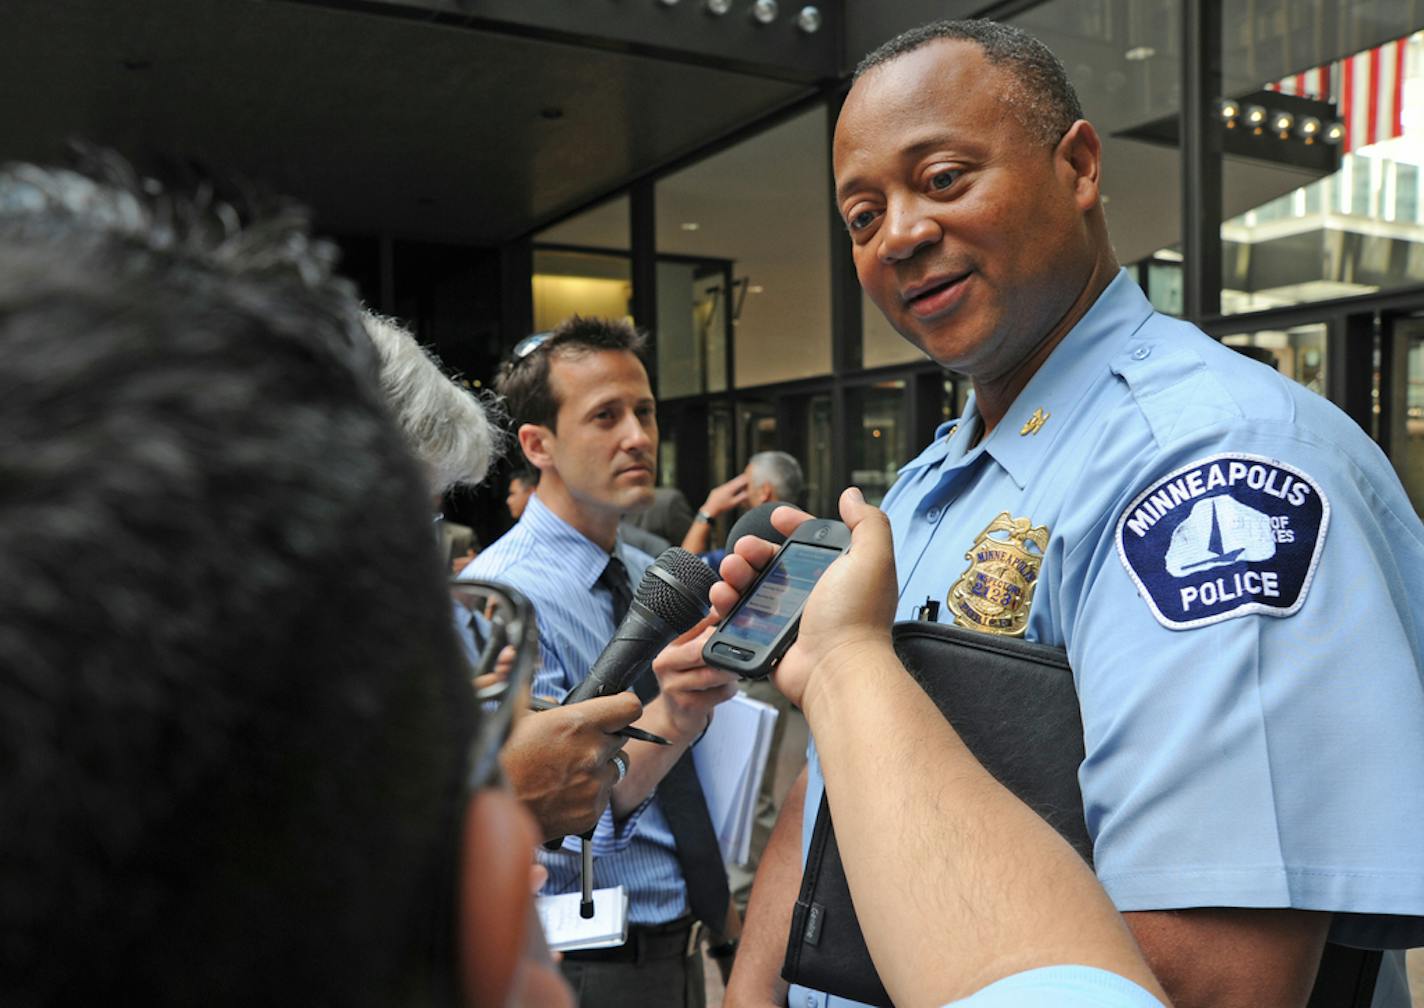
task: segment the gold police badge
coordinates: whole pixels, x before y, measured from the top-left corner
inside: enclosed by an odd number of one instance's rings
[[[1025,632],[1044,550],[1048,545],[1049,531],[1046,526],[1033,527],[1030,518],[1013,518],[1008,512],[1001,512],[981,533],[973,547],[964,556],[971,564],[950,589],[945,602],[960,625],[1006,636],[1022,636]]]

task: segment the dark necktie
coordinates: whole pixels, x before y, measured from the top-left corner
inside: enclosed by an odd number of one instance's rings
[[[657,787],[657,798],[674,837],[678,862],[687,886],[689,905],[693,914],[715,933],[720,934],[725,926],[729,895],[728,881],[718,842],[689,748],[669,771]],[[622,623],[633,597],[626,568],[618,556],[612,556],[597,582],[612,597],[615,626]],[[658,683],[650,669],[634,683],[634,691],[645,704],[658,695]]]
[[[615,627],[620,626],[628,611],[633,597],[628,573],[626,567],[618,556],[612,555],[596,582],[610,594],[613,604],[613,618]]]

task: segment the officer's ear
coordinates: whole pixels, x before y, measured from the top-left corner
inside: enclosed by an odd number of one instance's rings
[[[1087,212],[1097,207],[1100,201],[1101,141],[1093,126],[1085,120],[1076,120],[1059,142],[1054,152],[1055,165],[1064,181],[1071,189],[1075,201],[1082,212]]]

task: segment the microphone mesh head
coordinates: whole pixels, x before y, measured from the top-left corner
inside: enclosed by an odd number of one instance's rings
[[[693,626],[706,614],[710,606],[709,590],[719,579],[709,566],[695,555],[679,547],[671,547],[658,556],[654,563],[644,574],[635,592],[635,599],[681,633]],[[676,582],[679,587],[669,584],[669,580]]]
[[[783,543],[786,537],[771,524],[771,514],[780,506],[791,506],[788,502],[772,500],[749,510],[734,523],[728,534],[725,547],[727,553],[732,553],[736,543],[742,536],[750,534],[776,545]]]

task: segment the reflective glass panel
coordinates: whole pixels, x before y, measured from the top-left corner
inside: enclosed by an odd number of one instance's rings
[[[850,458],[850,482],[862,489],[868,503],[879,504],[894,481],[899,468],[908,460],[910,427],[904,381],[896,380],[846,390],[847,418]]]
[[[1344,297],[1424,283],[1424,204],[1421,200],[1421,168],[1424,164],[1424,33],[1424,13],[1408,5],[1347,4],[1333,0],[1273,0],[1248,18],[1247,8],[1226,8],[1225,97],[1233,101],[1221,110],[1224,126],[1223,312],[1228,314]]]
[[[727,262],[732,274],[730,307],[734,331],[735,385],[740,388],[829,373],[831,362],[829,262],[831,191],[824,107],[818,106],[659,181],[656,186],[657,254]]]
[[[549,330],[574,314],[631,319],[630,307],[632,290],[630,260],[623,255],[535,249],[534,257],[533,294],[535,331]]]
[[[1393,393],[1391,397],[1390,436],[1390,457],[1417,511],[1424,514],[1424,318],[1403,318],[1394,321]]]
[[[714,260],[660,259],[657,265],[657,309],[658,395],[660,399],[726,390],[726,352],[730,310],[734,295],[730,285],[730,264]]]
[[[1327,327],[1325,323],[1314,323],[1283,330],[1269,330],[1225,336],[1222,342],[1253,358],[1265,363],[1320,395],[1326,395],[1326,359]]]

